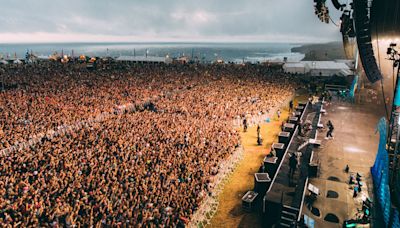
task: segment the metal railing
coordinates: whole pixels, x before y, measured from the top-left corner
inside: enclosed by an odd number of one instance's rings
[[[221,164],[221,167],[212,184],[212,188],[211,194],[206,196],[202,201],[201,205],[199,207],[192,216],[190,221],[187,227],[204,227],[210,224],[211,220],[216,213],[218,209],[219,204],[219,200],[218,198],[221,192],[223,191],[225,183],[227,182],[231,174],[232,174],[236,167],[243,158],[243,153],[244,151],[242,145],[235,150],[235,151],[230,157]]]
[[[253,126],[260,123],[266,122],[267,119],[272,119],[279,109],[280,109],[287,106],[292,99],[293,101],[294,95],[295,94],[293,94],[286,99],[280,102],[276,106],[266,113],[261,115],[253,115],[248,118],[247,119],[248,126]],[[236,117],[233,121],[233,125],[235,128],[242,127],[243,125],[242,121],[243,119],[239,117]]]
[[[119,109],[108,112],[104,112],[94,117],[91,117],[84,121],[78,121],[73,124],[69,125],[65,124],[60,126],[58,126],[56,130],[51,129],[44,133],[40,133],[34,136],[30,139],[22,142],[18,142],[11,146],[7,148],[0,150],[0,156],[6,156],[9,152],[20,151],[26,149],[34,145],[40,143],[44,139],[52,139],[55,137],[64,136],[65,134],[74,132],[84,127],[88,127],[92,124],[102,122],[110,118],[111,116],[120,115],[127,111],[128,112],[135,111],[135,106],[132,104],[128,104]]]

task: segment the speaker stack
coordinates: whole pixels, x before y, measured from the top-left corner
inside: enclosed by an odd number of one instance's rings
[[[373,49],[371,41],[371,26],[370,22],[369,11],[368,0],[354,0],[353,5],[354,3],[354,10],[355,26],[357,37],[357,42],[361,60],[365,73],[369,81],[373,83],[377,81],[382,79],[382,76],[377,64],[376,58],[375,58]]]

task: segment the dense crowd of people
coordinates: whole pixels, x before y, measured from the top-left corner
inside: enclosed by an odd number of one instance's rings
[[[263,65],[184,65],[134,66],[124,69],[90,71],[71,67],[52,67],[37,65],[5,70],[5,83],[19,85],[14,89],[9,89],[0,94],[0,150],[24,140],[28,140],[39,133],[54,129],[61,125],[77,123],[105,112],[112,112],[116,107],[128,103],[135,104],[136,110],[112,116],[100,122],[93,122],[87,126],[54,138],[44,138],[41,142],[26,149],[10,152],[0,160],[0,225],[5,226],[75,226],[86,224],[98,227],[105,225],[118,226],[159,227],[184,226],[206,195],[212,191],[213,176],[217,174],[222,160],[227,159],[240,144],[239,134],[232,124],[234,118],[266,113],[292,95],[295,85],[286,75],[277,72],[272,73]]]

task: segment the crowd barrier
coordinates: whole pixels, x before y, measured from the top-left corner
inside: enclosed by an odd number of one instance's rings
[[[267,119],[273,120],[272,119],[279,109],[288,106],[289,102],[293,100],[294,98],[294,94],[291,96],[290,96],[286,99],[280,102],[277,106],[273,108],[268,112],[264,114],[258,115],[253,115],[249,117],[247,117],[247,122],[248,126],[253,126],[267,121]],[[243,118],[242,118],[238,116],[233,121],[233,126],[236,128],[243,127]]]
[[[12,152],[26,149],[40,142],[44,139],[53,139],[54,137],[63,136],[67,133],[71,133],[80,129],[84,126],[88,126],[94,123],[103,122],[111,116],[116,115],[120,115],[126,112],[136,111],[137,107],[135,104],[129,103],[124,105],[119,106],[111,111],[109,112],[104,112],[100,114],[95,117],[91,117],[84,121],[79,121],[73,124],[69,125],[64,125],[58,126],[56,130],[51,129],[44,133],[40,133],[32,137],[28,140],[21,142],[17,142],[13,145],[4,149],[0,150],[0,156],[5,157],[8,153]],[[276,107],[266,114],[253,116],[248,119],[248,123],[250,127],[251,126],[263,122],[267,120],[267,118],[272,118],[280,106],[287,104],[293,99],[293,95],[289,98],[282,102]],[[236,128],[242,126],[242,119],[237,118],[233,120],[233,126]],[[176,94],[180,91],[175,91]],[[144,102],[144,104],[151,101]]]
[[[187,227],[204,227],[210,224],[210,221],[217,211],[219,204],[218,198],[220,194],[223,190],[224,185],[239,163],[242,160],[244,151],[242,146],[239,146],[231,156],[221,164],[218,174],[213,179],[211,189],[212,189],[211,194],[207,194],[199,207],[193,215]]]
[[[22,142],[18,142],[11,146],[0,151],[0,156],[5,156],[9,153],[26,149],[39,143],[45,139],[52,139],[55,137],[64,136],[65,134],[74,132],[84,127],[88,127],[92,124],[102,122],[108,119],[112,116],[124,114],[122,113],[126,112],[130,112],[135,110],[135,106],[132,104],[128,104],[117,110],[115,109],[110,112],[105,112],[100,114],[95,117],[91,117],[84,121],[79,121],[73,124],[69,125],[64,125],[58,126],[55,131],[54,129],[49,130],[45,133],[40,133],[34,136],[30,139]]]
[[[120,115],[127,112],[137,111],[137,104],[128,103],[114,108],[109,112],[104,112],[100,114],[95,117],[90,117],[84,121],[79,121],[73,124],[67,125],[58,126],[56,130],[51,129],[46,132],[40,133],[31,137],[32,138],[23,142],[17,142],[13,145],[7,148],[0,150],[0,157],[4,157],[10,152],[18,151],[21,150],[26,149],[40,142],[45,138],[49,139],[53,139],[54,137],[63,136],[68,132],[72,132],[80,129],[84,126],[88,126],[96,122],[101,122],[107,119],[111,116],[116,115]],[[144,107],[145,103],[150,103],[157,100],[161,98],[161,96],[155,96],[151,99],[138,106]],[[168,94],[175,94],[187,89],[178,89],[171,92]]]

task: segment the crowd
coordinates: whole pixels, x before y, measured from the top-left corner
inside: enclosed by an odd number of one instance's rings
[[[37,134],[65,124],[72,124],[114,109],[122,104],[133,103],[138,109],[111,117],[101,122],[94,122],[87,126],[54,138],[44,138],[41,142],[26,149],[10,152],[0,160],[0,225],[5,226],[77,226],[85,224],[94,226],[183,227],[200,204],[203,198],[212,191],[213,178],[218,172],[221,161],[228,158],[240,144],[239,134],[232,126],[232,118],[266,113],[291,95],[295,84],[285,75],[271,72],[262,65],[193,65],[135,66],[128,69],[90,71],[68,67],[46,67],[39,66],[5,70],[7,84],[17,84],[18,88],[0,93],[0,149],[31,138]],[[146,109],[146,104],[151,104],[152,109]]]

